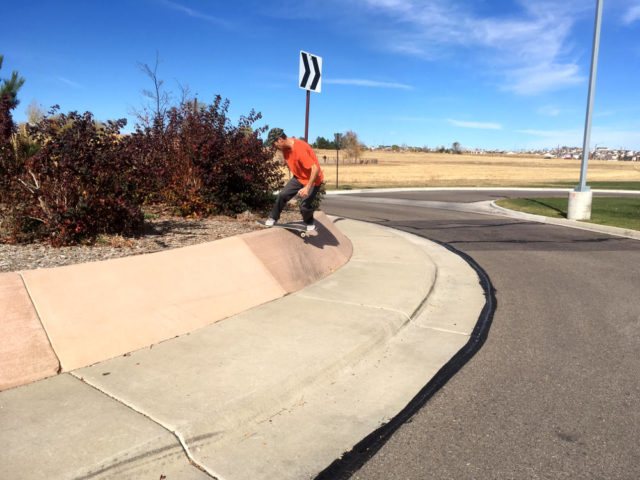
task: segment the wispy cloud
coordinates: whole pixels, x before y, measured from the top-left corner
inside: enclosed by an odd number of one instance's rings
[[[179,3],[168,0],[161,0],[160,3],[166,7],[174,10],[179,11],[188,16],[199,19],[207,21],[223,27],[229,28],[232,25],[228,22],[220,19],[211,15],[205,14],[186,6]]]
[[[323,82],[329,84],[344,85],[348,85],[368,87],[391,88],[399,89],[412,90],[413,88],[412,86],[399,83],[378,81],[362,79],[323,79]]]
[[[561,111],[561,110],[556,107],[552,105],[543,105],[537,109],[537,113],[541,115],[553,117],[556,117],[560,115]]]
[[[541,93],[541,92],[558,90],[570,86],[580,84],[587,78],[579,73],[579,67],[575,64],[539,64],[511,70],[505,73],[505,77],[509,80],[503,87],[506,90],[525,95]]]
[[[624,15],[622,20],[623,24],[628,25],[636,21],[640,20],[640,4],[635,4],[637,5],[632,6],[628,9]]]
[[[462,121],[451,119],[446,119],[449,123],[455,126],[466,128],[496,130],[501,130],[502,128],[501,124],[486,122],[476,122]]]
[[[532,140],[523,142],[530,148],[546,147],[552,147],[556,145],[569,146],[582,146],[584,131],[579,128],[574,129],[558,130],[545,130],[527,129],[519,130],[516,132],[531,136]],[[614,148],[631,148],[640,144],[640,130],[625,130],[599,125],[593,125],[591,136],[591,147],[596,145]]]
[[[581,0],[542,0],[535,2],[527,0],[516,0],[514,9],[508,13],[489,16],[475,13],[470,3],[459,0],[358,0],[367,15],[385,17],[384,38],[384,47],[398,53],[416,55],[429,59],[455,55],[460,48],[470,50],[480,66],[501,76],[502,89],[529,95],[574,85],[585,80],[576,63],[570,56],[571,50],[568,38],[573,26],[588,9]]]
[[[567,131],[551,130],[546,130],[526,129],[521,130],[517,130],[518,133],[522,133],[535,136],[550,137],[566,136],[567,134],[574,135],[579,132],[576,130]]]
[[[602,146],[606,146],[612,148],[629,148],[640,149],[640,129],[632,129],[628,130],[611,127],[602,126],[594,124],[591,137],[592,143]]]
[[[516,132],[529,136],[529,140],[524,140],[523,143],[527,148],[545,148],[554,147],[558,145],[565,146],[581,146],[582,142],[582,132],[578,129],[556,130],[521,129]]]
[[[55,78],[60,82],[77,89],[84,88],[84,86],[78,83],[68,79],[64,77],[59,76]]]

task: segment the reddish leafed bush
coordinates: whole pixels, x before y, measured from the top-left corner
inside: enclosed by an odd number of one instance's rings
[[[212,104],[203,109],[189,103],[168,111],[165,122],[138,128],[134,134],[125,136],[119,134],[126,120],[109,121],[106,125],[96,122],[90,112],[57,114],[57,106],[36,125],[27,127],[25,134],[31,148],[20,155],[9,139],[15,131],[8,104],[0,103],[0,193],[0,241],[22,242],[45,239],[56,246],[91,241],[101,234],[133,235],[142,226],[143,216],[140,206],[144,203],[163,203],[174,207],[181,215],[200,216],[212,213],[237,213],[247,210],[261,210],[271,205],[273,191],[282,186],[278,163],[259,137],[268,127],[253,130],[252,126],[262,115],[253,111],[233,126],[228,118],[229,101],[217,96]]]
[[[152,160],[141,157],[146,169],[148,164],[164,173],[164,186],[154,188],[162,191],[162,201],[174,206],[183,215],[206,215],[212,213],[236,213],[248,210],[261,210],[271,202],[271,193],[282,185],[278,164],[273,158],[272,152],[265,148],[259,136],[267,127],[252,130],[252,126],[262,115],[253,111],[246,117],[242,117],[237,126],[232,125],[227,116],[230,101],[223,101],[217,95],[212,105],[199,109],[188,103],[168,111],[166,129],[153,128],[139,132],[131,138],[132,144],[146,138],[149,143],[147,151]]]
[[[11,180],[20,193],[14,197],[9,208],[14,219],[12,236],[15,241],[26,241],[44,237],[57,246],[95,239],[101,233],[133,234],[142,224],[143,218],[136,190],[135,164],[132,157],[128,155],[118,132],[126,123],[125,119],[101,125],[94,121],[92,114],[88,112],[81,115],[76,112],[54,116],[55,107],[50,115],[29,130],[29,134],[42,146],[39,151],[25,161],[23,171]]]

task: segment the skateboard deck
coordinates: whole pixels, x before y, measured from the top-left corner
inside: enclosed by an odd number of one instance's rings
[[[301,237],[305,237],[307,234],[306,227],[300,224],[284,223],[276,223],[270,227],[265,224],[265,221],[257,220],[260,225],[268,228],[278,227],[297,232],[299,233]]]

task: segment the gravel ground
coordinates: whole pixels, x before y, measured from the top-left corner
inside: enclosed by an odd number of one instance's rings
[[[246,212],[235,217],[215,216],[199,219],[192,219],[172,216],[160,208],[144,209],[153,216],[146,221],[145,233],[138,237],[124,237],[116,235],[106,235],[99,238],[95,245],[89,246],[83,245],[55,248],[45,243],[38,243],[15,245],[0,243],[0,272],[8,272],[61,266],[148,253],[207,242],[245,233],[263,228],[255,222],[262,217]],[[282,214],[280,222],[296,222],[301,221],[300,213],[295,206],[289,205]]]

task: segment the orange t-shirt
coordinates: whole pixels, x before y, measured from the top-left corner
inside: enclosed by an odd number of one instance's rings
[[[324,177],[315,153],[310,145],[303,141],[293,137],[293,146],[291,149],[283,148],[283,154],[288,166],[292,173],[302,184],[306,186],[310,179],[311,171],[313,164],[317,166],[319,171],[313,186],[319,186],[324,181]]]

